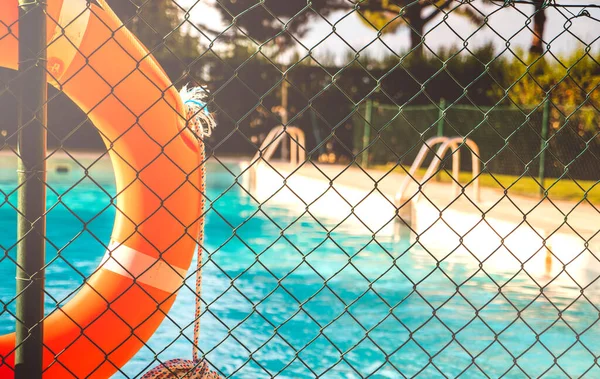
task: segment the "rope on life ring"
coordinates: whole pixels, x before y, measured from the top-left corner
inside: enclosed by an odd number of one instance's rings
[[[199,358],[199,341],[200,327],[201,305],[200,297],[201,291],[201,281],[202,251],[201,247],[204,239],[204,218],[202,218],[199,229],[197,257],[195,296],[195,314],[193,344],[193,360],[176,359],[172,359],[157,366],[143,375],[141,379],[220,379],[219,375],[211,371],[207,362]],[[187,127],[191,129],[198,138],[209,137],[215,125],[215,121],[208,111],[208,107],[204,101],[205,95],[205,91],[198,87],[189,89],[185,85],[180,93],[186,109]],[[206,181],[204,172],[200,190],[204,195]],[[204,163],[200,170],[205,171]]]
[[[177,359],[172,359],[154,368],[146,373],[141,379],[221,379],[216,373],[210,371],[208,365],[205,361],[200,361]]]

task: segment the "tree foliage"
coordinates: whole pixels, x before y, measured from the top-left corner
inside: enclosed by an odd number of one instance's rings
[[[426,24],[431,21],[444,10],[449,8],[456,1],[450,0],[423,1],[405,0],[360,0],[356,2],[344,0],[314,0],[308,6],[306,0],[266,0],[262,2],[255,0],[225,0],[217,2],[217,8],[225,21],[233,23],[247,34],[262,43],[276,38],[285,45],[289,46],[293,44],[294,37],[299,38],[306,34],[312,22],[328,16],[335,11],[355,12],[365,22],[384,32],[394,32],[402,25],[408,26],[411,36],[411,48],[421,51],[422,47],[420,43]],[[476,13],[460,10],[456,11],[469,15],[472,19],[476,18]]]
[[[198,38],[191,34],[189,29],[190,25],[185,23],[183,16],[184,11],[171,0],[106,0],[109,5],[124,23],[152,53],[157,60],[169,68],[168,73],[171,77],[178,76],[185,69],[185,65],[198,56],[199,48]],[[181,65],[174,65],[173,61],[181,61]]]
[[[302,38],[310,29],[310,22],[329,15],[333,12],[339,10],[347,10],[352,3],[341,0],[312,0],[309,7],[306,0],[266,0],[262,1],[254,0],[220,0],[214,4],[225,21],[234,24],[260,43],[277,38],[288,46],[292,44],[293,36]]]
[[[583,50],[578,50],[568,55],[555,57],[547,55],[540,58],[536,53],[531,54],[527,60],[513,59],[502,59],[495,64],[503,72],[503,89],[497,88],[492,88],[488,91],[488,95],[495,98],[500,98],[505,95],[510,102],[519,106],[541,104],[547,97],[551,103],[551,113],[552,125],[554,129],[560,129],[567,118],[573,128],[582,134],[596,131],[600,122],[600,93],[598,89],[600,85],[600,56],[595,56]]]
[[[225,22],[234,24],[243,31],[241,37],[247,39],[246,35],[262,43],[277,39],[280,46],[289,47],[294,45],[294,39],[304,36],[309,30],[311,23],[327,17],[335,11],[354,12],[364,23],[373,27],[382,33],[389,34],[396,32],[403,27],[408,29],[410,37],[410,48],[417,56],[422,53],[424,46],[421,42],[427,26],[443,13],[452,13],[472,22],[481,23],[485,17],[475,10],[474,6],[468,2],[453,0],[315,0],[309,3],[305,0],[220,0],[215,4]],[[534,36],[531,47],[532,52],[541,53],[543,48],[543,32],[546,20],[543,0],[534,0],[533,29]]]

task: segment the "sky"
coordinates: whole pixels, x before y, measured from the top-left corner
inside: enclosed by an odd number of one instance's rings
[[[500,50],[506,47],[507,40],[511,48],[519,47],[527,49],[532,39],[532,32],[524,27],[533,10],[533,6],[525,4],[502,9],[497,5],[483,3],[482,0],[475,0],[471,3],[489,17],[486,25],[480,30],[476,31],[478,26],[453,13],[444,22],[442,14],[429,24],[425,42],[429,48],[436,51],[442,48],[459,47],[467,43],[469,48],[475,48],[491,42]],[[409,33],[407,28],[401,28],[398,32],[381,37],[383,42],[377,39],[377,31],[366,25],[354,14],[347,17],[345,12],[335,12],[328,17],[328,21],[335,25],[337,34],[331,34],[332,28],[325,20],[315,20],[310,32],[300,39],[305,48],[298,45],[297,49],[303,56],[310,47],[317,57],[326,55],[338,57],[341,61],[348,51],[362,51],[375,58],[380,58],[393,52],[400,53],[407,50],[409,43]],[[551,41],[550,50],[556,54],[565,54],[572,50],[583,46],[579,40],[591,45],[593,51],[600,52],[600,8],[587,8],[592,17],[572,17],[580,12],[582,8],[548,8],[545,41]],[[222,30],[224,25],[218,13],[214,8],[214,0],[178,0],[180,4],[187,8],[196,3],[190,12],[191,19],[198,25],[203,25],[214,30]],[[600,6],[600,0],[557,0],[557,4],[595,4]],[[226,44],[217,40],[214,48],[219,49],[219,43]]]

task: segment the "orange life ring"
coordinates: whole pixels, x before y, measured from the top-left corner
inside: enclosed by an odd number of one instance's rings
[[[63,91],[86,113],[100,132],[109,150],[116,178],[117,192],[117,211],[114,228],[108,251],[99,268],[65,306],[56,310],[44,320],[44,378],[107,378],[123,366],[149,339],[173,304],[177,292],[187,274],[197,243],[196,239],[201,227],[203,203],[203,146],[186,124],[185,106],[169,79],[148,51],[123,25],[103,0],[48,0],[48,66],[50,83]],[[18,0],[1,0],[0,5],[0,66],[16,69],[18,53]],[[0,378],[13,378],[15,333],[0,337]]]

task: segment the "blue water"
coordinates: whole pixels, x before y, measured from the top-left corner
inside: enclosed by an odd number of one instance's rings
[[[234,378],[265,378],[277,375],[282,378],[357,378],[361,377],[390,378],[418,376],[424,378],[461,377],[465,378],[504,377],[600,377],[600,370],[593,358],[600,355],[599,310],[586,299],[599,298],[589,288],[582,297],[578,287],[552,289],[542,295],[533,278],[522,272],[482,273],[468,256],[452,255],[439,265],[424,249],[407,241],[395,242],[391,239],[351,234],[352,228],[342,227],[327,232],[334,224],[274,206],[259,207],[237,187],[229,189],[209,179],[208,197],[213,200],[207,219],[203,279],[203,300],[208,305],[202,318],[202,350],[213,367]],[[52,180],[48,192],[48,258],[46,312],[65,303],[71,293],[97,267],[111,232],[115,209],[109,205],[116,188],[109,182],[98,185],[87,179],[76,184],[75,180]],[[169,317],[142,351],[116,377],[136,377],[159,359],[190,358],[193,314],[193,295],[190,289],[182,290]],[[9,178],[0,182],[0,263],[0,299],[8,308],[0,316],[0,333],[14,331],[14,273],[16,208],[15,181]],[[230,174],[209,172],[209,178]]]

